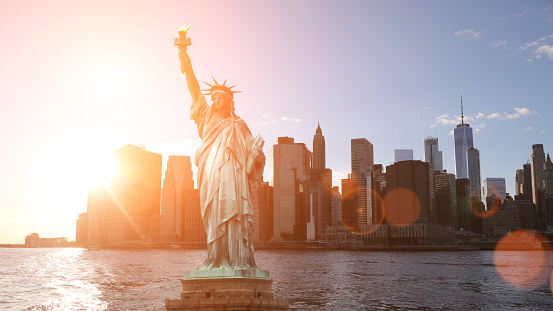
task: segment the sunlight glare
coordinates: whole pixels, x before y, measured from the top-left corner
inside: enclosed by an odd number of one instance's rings
[[[35,176],[40,183],[41,188],[51,207],[55,207],[55,211],[63,215],[86,210],[86,192],[88,187],[101,186],[107,186],[110,180],[115,173],[115,168],[112,158],[112,149],[123,146],[117,136],[102,129],[96,128],[83,128],[67,131],[54,140],[46,151],[39,156],[34,169]]]

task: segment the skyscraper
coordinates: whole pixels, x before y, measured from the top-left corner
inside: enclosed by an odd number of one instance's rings
[[[386,202],[386,218],[389,223],[396,224],[409,224],[413,221],[419,223],[436,223],[435,197],[434,194],[434,170],[431,169],[429,163],[420,161],[403,161],[392,164],[386,167],[386,185],[387,189]]]
[[[532,172],[531,163],[529,162],[523,165],[524,176],[524,179],[522,188],[523,192],[522,193],[527,200],[533,201],[533,197],[532,178]]]
[[[325,139],[322,134],[322,130],[319,123],[318,125],[313,140],[313,170],[323,170],[326,168],[325,155]]]
[[[553,164],[548,152],[547,157],[545,164],[544,177],[545,187],[545,191],[549,196],[553,196]]]
[[[461,124],[458,124],[454,131],[455,160],[456,179],[462,179],[469,178],[468,171],[468,160],[467,151],[469,147],[473,147],[473,136],[472,129],[468,124],[464,123],[464,116],[463,111],[462,96],[461,99],[461,110],[462,114],[461,119]]]
[[[182,198],[183,208],[182,212],[181,241],[188,242],[203,242],[207,241],[207,237],[201,213],[200,194],[198,189],[193,189],[182,193]]]
[[[361,175],[351,175],[346,179],[342,179],[342,219],[343,225],[351,231],[361,232],[365,226],[373,223],[372,202],[372,196],[371,173],[368,172]]]
[[[161,204],[161,215],[160,234],[162,239],[169,240],[182,240],[182,227],[184,203],[182,199],[187,192],[194,189],[190,157],[186,156],[177,156],[173,155],[168,157],[167,167],[163,184]]]
[[[486,178],[484,182],[485,183],[486,195],[486,201],[494,195],[496,197],[501,200],[502,204],[506,197],[506,189],[505,178]],[[492,208],[491,206],[487,206],[487,210],[491,210]]]
[[[532,179],[532,186],[533,200],[534,204],[538,205],[538,192],[543,193],[545,189],[545,185],[544,181],[545,177],[544,173],[545,165],[545,155],[543,147],[543,144],[533,144],[532,147],[531,159]]]
[[[457,209],[456,186],[455,175],[443,172],[436,172],[434,177],[435,189],[437,224],[455,228],[458,226],[457,219]]]
[[[518,169],[515,174],[515,187],[516,195],[523,195],[524,177],[524,170],[522,169]]]
[[[89,191],[87,210],[89,216],[88,237],[89,243],[104,244],[115,244],[138,240],[145,240],[157,238],[156,233],[159,234],[159,224],[154,222],[159,221],[161,189],[161,175],[162,155],[147,151],[142,147],[127,145],[121,148],[113,150],[114,163],[118,169],[118,173],[111,182],[109,189],[103,188]]]
[[[361,176],[366,172],[371,172],[373,169],[374,161],[373,150],[373,146],[367,139],[363,138],[359,138],[355,139],[351,139],[351,155],[352,175],[357,176]]]
[[[471,198],[475,198],[477,202],[482,201],[481,194],[481,186],[480,165],[479,150],[471,146],[466,150],[468,168],[469,188],[470,188]]]
[[[312,154],[304,143],[294,143],[294,139],[290,137],[279,137],[276,145],[272,145],[270,159],[273,170],[273,175],[270,183],[273,187],[273,239],[277,241],[286,240],[295,240],[300,239],[306,235],[306,225],[309,220],[308,216],[310,204],[308,192],[310,188],[309,185],[309,175],[312,165]]]
[[[394,156],[395,160],[394,162],[404,161],[413,160],[413,150],[411,149],[395,149],[394,152]]]
[[[315,238],[320,239],[324,233],[326,228],[331,225],[331,200],[332,178],[332,170],[325,168],[325,140],[319,123],[313,139],[313,166],[310,175],[311,183],[311,191],[313,199],[313,206],[315,233]]]
[[[424,161],[432,164],[432,166],[435,171],[442,172],[443,170],[442,152],[439,150],[438,143],[438,138],[434,137],[428,137],[423,140],[424,156]]]
[[[251,191],[251,200],[254,213],[254,241],[268,241],[272,238],[273,230],[273,187],[269,186],[269,182],[255,181],[250,185]]]

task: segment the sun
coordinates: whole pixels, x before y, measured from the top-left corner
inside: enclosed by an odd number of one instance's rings
[[[116,135],[100,128],[80,128],[64,132],[52,141],[47,149],[39,155],[34,168],[34,174],[38,181],[38,185],[48,202],[58,213],[69,213],[77,209],[81,211],[86,210],[86,193],[90,187],[109,187],[110,181],[117,171],[112,158],[112,150],[122,146]]]

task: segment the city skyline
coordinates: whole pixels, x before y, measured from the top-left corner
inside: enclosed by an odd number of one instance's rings
[[[386,166],[394,161],[394,149],[413,149],[415,160],[424,158],[420,142],[428,136],[439,138],[444,169],[454,174],[453,129],[460,121],[460,97],[462,93],[465,121],[471,125],[480,160],[481,178],[504,177],[508,194],[515,195],[515,171],[530,159],[532,144],[543,144],[545,153],[553,152],[553,137],[549,128],[553,95],[548,78],[553,67],[553,8],[550,3],[491,2],[435,3],[326,2],[216,3],[220,10],[213,12],[213,1],[199,4],[193,2],[156,4],[145,2],[43,3],[38,1],[24,4],[10,2],[0,3],[1,25],[8,30],[0,35],[5,48],[0,51],[0,63],[6,74],[0,77],[0,98],[5,112],[0,118],[5,151],[1,156],[0,243],[21,243],[26,235],[36,231],[42,236],[74,236],[75,218],[86,209],[86,187],[97,172],[98,183],[105,173],[87,164],[126,144],[145,145],[147,150],[163,154],[163,172],[169,155],[193,156],[198,142],[193,122],[186,117],[190,103],[172,40],[181,24],[192,24],[190,54],[198,68],[199,79],[226,79],[244,93],[236,94],[236,113],[249,123],[252,132],[260,132],[267,142],[264,149],[266,155],[279,136],[289,136],[310,148],[318,116],[325,136],[326,166],[333,170],[333,185],[338,186],[350,171],[350,139],[364,137],[374,145],[374,162]],[[226,53],[211,52],[225,48]]]

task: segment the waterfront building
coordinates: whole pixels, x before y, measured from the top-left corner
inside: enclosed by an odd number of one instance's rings
[[[311,202],[309,179],[309,175],[312,165],[312,154],[305,144],[301,143],[295,143],[294,138],[288,137],[279,137],[276,144],[271,147],[270,165],[273,174],[269,183],[273,186],[273,240],[277,241],[288,240],[305,240],[307,236],[307,224],[309,217]]]
[[[436,223],[436,215],[434,189],[434,172],[429,163],[420,161],[401,161],[386,167],[386,219],[389,223],[396,224],[409,224],[413,221],[420,223]],[[397,189],[401,189],[401,191],[393,191]]]
[[[363,138],[358,138],[356,139],[351,139],[351,161],[352,175],[357,176],[362,176],[366,172],[372,172],[374,163],[373,149],[373,145],[367,139]]]
[[[453,228],[458,228],[457,217],[457,209],[456,186],[455,175],[444,172],[436,172],[434,176],[435,188],[437,224]]]
[[[269,186],[269,182],[257,181],[251,183],[251,199],[254,215],[254,241],[268,241],[272,238],[273,230],[273,187]]]
[[[411,149],[395,149],[394,152],[394,158],[395,158],[394,162],[404,161],[413,160],[413,150]]]
[[[25,237],[25,246],[28,247],[57,247],[68,246],[68,242],[67,237],[47,238],[40,238],[39,234],[37,233],[31,233]]]
[[[463,179],[456,179],[456,189],[457,211],[458,229],[463,230],[471,231],[472,226],[471,222],[473,213],[472,214],[471,205],[470,195],[469,178]]]
[[[200,196],[198,189],[193,189],[182,193],[182,197],[181,201],[183,206],[182,213],[181,241],[186,242],[207,242],[207,237],[201,213]]]
[[[462,97],[461,98],[461,110],[462,114],[461,119],[461,124],[458,124],[454,131],[455,160],[455,170],[457,179],[462,179],[469,178],[468,171],[468,160],[467,151],[469,147],[473,147],[473,134],[472,129],[468,124],[464,123],[464,119]]]
[[[342,224],[342,219],[341,214],[342,208],[341,203],[342,205],[342,197],[341,195],[339,186],[335,186],[332,188],[331,197],[332,222],[331,225],[333,227],[341,226]]]
[[[88,243],[93,244],[119,244],[131,241],[142,241],[158,239],[161,190],[161,174],[162,158],[161,154],[150,152],[139,146],[127,145],[121,148],[113,150],[112,154],[118,172],[107,188],[99,187],[89,189],[87,211],[89,220],[88,231]]]
[[[184,206],[182,199],[185,193],[194,189],[194,183],[192,173],[190,157],[186,156],[177,156],[173,155],[168,157],[167,167],[165,173],[165,177],[163,183],[162,195],[161,199],[160,238],[165,241],[178,241],[182,240],[183,231],[182,224],[184,216],[183,212]]]
[[[484,234],[491,235],[498,235],[502,236],[506,234],[510,231],[520,229],[522,228],[521,222],[520,207],[520,201],[514,200],[511,196],[507,196],[504,201],[501,207],[494,214],[489,217],[483,219],[483,228]]]
[[[342,216],[341,216],[343,225],[351,231],[359,232],[364,225],[371,224],[373,223],[372,202],[372,198],[370,189],[372,188],[371,181],[372,176],[370,172],[366,172],[361,175],[349,175],[347,179],[342,179]]]
[[[86,245],[88,242],[88,216],[87,212],[83,212],[78,215],[78,218],[76,222],[76,236],[75,240],[76,244],[81,245]]]
[[[424,139],[423,143],[424,157],[424,161],[430,163],[435,171],[442,172],[443,170],[443,166],[442,153],[439,149],[438,144],[438,137],[428,137]]]
[[[539,208],[538,199],[538,191],[545,192],[545,186],[544,182],[545,178],[544,172],[545,166],[545,155],[543,147],[543,144],[533,144],[532,147],[531,160],[532,182],[532,187],[533,201]]]

